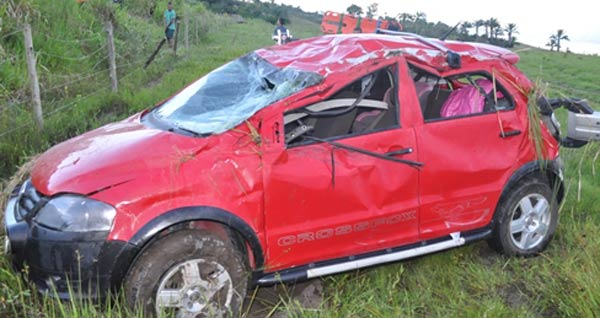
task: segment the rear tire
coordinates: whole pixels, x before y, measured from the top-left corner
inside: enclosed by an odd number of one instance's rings
[[[231,242],[223,240],[210,232],[188,229],[172,233],[160,238],[142,252],[128,272],[124,285],[128,303],[133,308],[142,308],[145,317],[238,317],[248,286],[248,272],[242,255]]]
[[[500,201],[496,210],[492,237],[488,242],[491,247],[504,254],[511,256],[532,256],[536,255],[545,249],[550,241],[555,231],[558,217],[558,209],[556,198],[547,180],[537,177],[530,177],[523,180]]]

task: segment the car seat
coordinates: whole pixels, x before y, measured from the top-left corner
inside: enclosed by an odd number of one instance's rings
[[[426,105],[424,112],[424,119],[426,120],[438,118],[440,117],[441,108],[450,95],[452,91],[436,86],[428,95]]]
[[[393,103],[393,87],[389,87],[384,94],[383,100],[388,106],[387,110],[376,109],[363,112],[357,115],[352,126],[352,133],[358,133],[373,130],[376,128],[385,127],[393,125],[395,120],[395,103]]]
[[[433,83],[427,82],[416,82],[414,83],[417,96],[423,114],[424,114],[426,106],[427,106],[427,100],[429,95],[433,89]]]

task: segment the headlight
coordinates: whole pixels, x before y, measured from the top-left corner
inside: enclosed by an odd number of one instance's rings
[[[61,231],[72,232],[105,231],[109,231],[112,225],[116,212],[113,206],[85,197],[74,195],[62,195],[49,200],[40,210],[34,220],[39,224],[49,228]]]

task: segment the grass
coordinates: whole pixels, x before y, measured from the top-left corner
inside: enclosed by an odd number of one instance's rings
[[[324,278],[323,302],[316,308],[305,308],[289,297],[281,297],[265,315],[274,316],[280,313],[290,317],[595,317],[600,307],[600,261],[600,145],[596,143],[577,150],[563,149],[561,155],[565,163],[566,200],[561,207],[559,225],[554,240],[543,254],[534,258],[506,258],[495,253],[482,242],[457,249],[404,262]],[[118,93],[108,92],[108,75],[103,72],[82,80],[85,74],[103,69],[105,62],[101,57],[76,60],[102,49],[102,32],[93,14],[79,9],[66,1],[36,1],[42,15],[59,16],[63,9],[73,13],[70,20],[37,22],[33,26],[39,54],[46,127],[40,134],[32,126],[27,104],[19,101],[27,96],[18,37],[0,33],[3,54],[10,56],[0,69],[0,178],[8,180],[28,158],[65,139],[144,109],[169,96],[186,84],[218,66],[253,49],[271,44],[272,24],[248,19],[246,24],[233,24],[227,17],[210,14],[199,8],[187,8],[199,22],[199,29],[191,34],[191,48],[181,50],[176,57],[164,50],[147,70],[140,67],[160,39],[161,27],[158,20],[121,12],[117,16],[117,30],[120,71],[120,89]],[[531,79],[549,83],[547,91],[550,97],[573,96],[585,98],[596,108],[600,105],[600,93],[596,90],[600,79],[600,58],[527,49],[519,52],[521,59],[519,66]],[[38,294],[9,269],[6,259],[0,255],[0,317],[129,317],[142,315],[129,311],[120,300],[99,305],[85,301],[59,302]],[[319,33],[318,25],[292,16],[290,27],[298,38]],[[3,133],[16,127],[22,127],[8,134]],[[8,190],[5,180],[0,189]],[[87,39],[75,44],[74,39]],[[61,46],[55,39],[65,40]]]

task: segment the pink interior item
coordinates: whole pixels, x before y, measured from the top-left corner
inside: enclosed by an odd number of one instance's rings
[[[469,85],[465,85],[453,91],[443,105],[440,114],[443,117],[448,117],[459,116],[482,112],[485,104],[485,97],[476,86]],[[493,82],[487,79],[477,79],[476,84],[488,95],[493,89]],[[503,98],[502,92],[496,92],[498,98]]]

